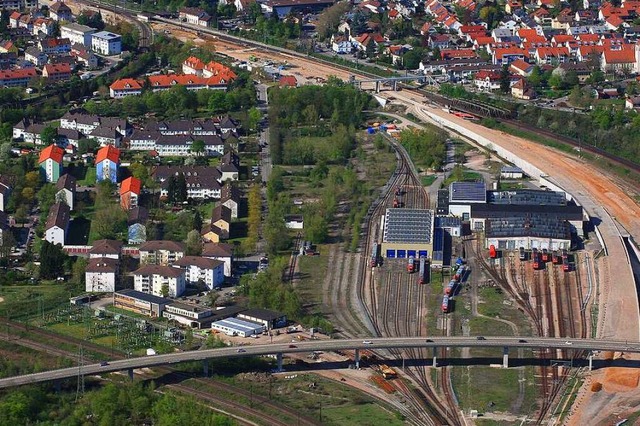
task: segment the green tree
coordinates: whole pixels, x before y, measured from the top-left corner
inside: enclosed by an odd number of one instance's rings
[[[185,242],[186,244],[186,254],[192,256],[199,256],[202,252],[202,240],[199,230],[194,229],[189,231]]]
[[[85,284],[85,275],[87,264],[88,263],[86,259],[79,256],[73,265],[72,270],[72,282],[76,284],[79,287],[84,288]]]
[[[259,122],[262,117],[262,113],[256,107],[252,107],[248,112],[248,123],[249,131],[253,130],[257,130],[257,126]]]
[[[51,243],[46,240],[43,240],[40,250],[40,277],[44,279],[53,279],[63,275],[64,273],[64,264],[67,257],[63,250],[61,245]]]
[[[42,143],[46,146],[50,145],[56,142],[58,134],[57,133],[57,129],[51,126],[46,126],[42,131],[40,136],[41,138]]]
[[[200,139],[196,139],[192,144],[189,150],[197,156],[202,156],[205,152],[205,144],[204,140]]]
[[[508,65],[503,65],[500,75],[500,90],[504,93],[509,93],[510,91],[511,85],[510,74]]]
[[[162,297],[168,297],[170,293],[169,286],[169,285],[165,283],[165,284],[162,285],[161,289],[161,293]]]

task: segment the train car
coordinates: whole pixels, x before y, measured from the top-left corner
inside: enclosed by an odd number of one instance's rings
[[[441,308],[443,313],[448,313],[449,311],[449,296],[445,295],[443,298]]]
[[[534,270],[538,270],[542,268],[543,263],[541,260],[541,254],[536,251],[532,257],[533,263],[533,268]]]
[[[453,277],[453,279],[457,282],[459,282],[462,278],[465,271],[465,267],[464,266],[460,266],[457,270]]]
[[[378,243],[374,243],[372,251],[372,255],[370,261],[370,267],[374,267],[378,266],[378,264],[380,256],[380,246]]]
[[[551,258],[552,264],[557,265],[561,263],[562,262],[562,258],[560,254],[556,251],[554,250],[551,255]]]
[[[451,280],[447,286],[444,291],[445,293],[445,295],[449,296],[453,295],[457,283],[453,280]]]
[[[562,267],[564,272],[570,272],[571,270],[571,265],[569,261],[568,257],[564,258],[563,257]]]
[[[393,202],[393,208],[397,208],[400,207],[400,202],[398,198],[396,197],[398,196],[394,197]]]
[[[397,186],[395,189],[395,195],[397,196],[401,195],[402,191],[400,186]]]
[[[420,256],[419,271],[419,284],[424,284],[426,283],[427,273],[426,275],[427,270],[426,265],[426,260],[424,256]]]
[[[497,253],[496,249],[494,245],[490,245],[489,252],[490,258],[493,259],[497,258]]]
[[[533,248],[532,251],[531,256],[531,258],[534,262],[537,258],[539,253],[537,248]]]
[[[413,256],[408,257],[407,270],[409,273],[413,273],[415,270],[415,260]]]
[[[541,255],[542,262],[548,262],[549,260],[549,253],[547,249],[546,248],[542,250],[542,257]]]
[[[526,260],[526,253],[524,247],[520,247],[519,252],[519,259],[522,261]]]
[[[563,249],[562,252],[562,257],[563,261],[564,259],[568,259],[568,251],[565,249]]]

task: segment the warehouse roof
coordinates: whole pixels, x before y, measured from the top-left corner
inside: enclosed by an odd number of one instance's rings
[[[573,205],[529,205],[491,204],[473,204],[471,207],[471,218],[498,218],[522,215],[529,215],[529,216],[541,214],[552,215],[561,220],[566,220],[577,221],[583,219],[583,211],[581,206]]]
[[[567,201],[565,193],[560,191],[552,191],[528,189],[519,189],[521,190],[501,191],[489,191],[487,195],[487,202],[495,204],[528,205],[547,205],[562,206],[567,205]]]
[[[449,200],[451,202],[459,202],[482,203],[486,202],[486,188],[484,182],[454,182],[450,184],[449,193],[450,193]]]
[[[387,209],[385,219],[385,225],[383,242],[409,243],[424,243],[429,244],[432,240],[433,218],[433,211],[421,209],[412,209],[397,208],[393,209]]]
[[[524,172],[520,167],[512,166],[503,166],[501,169],[501,173],[524,173]]]
[[[263,324],[256,323],[249,321],[243,320],[236,318],[229,318],[221,320],[212,323],[212,327],[216,325],[219,325],[243,332],[244,333],[252,332],[258,328],[263,327]]]
[[[160,305],[165,305],[171,303],[171,300],[169,299],[145,293],[131,289],[126,289],[115,292],[124,296],[133,298],[147,302]]]
[[[516,237],[524,237],[547,238],[569,240],[571,239],[570,227],[568,223],[554,215],[535,214],[537,215],[523,214],[497,218],[491,218],[487,220],[486,227],[486,238],[493,238]]]

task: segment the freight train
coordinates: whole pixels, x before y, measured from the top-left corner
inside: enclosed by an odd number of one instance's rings
[[[560,254],[556,251],[555,250],[552,252],[551,261],[552,259],[552,264],[557,265],[561,264],[562,262],[562,258]]]
[[[547,249],[545,248],[546,249],[542,249],[542,258],[541,256],[542,262],[546,262],[545,263],[549,261],[549,253]]]
[[[570,264],[568,256],[567,257],[563,257],[562,261],[563,269],[564,272],[570,272],[571,270],[571,264]]]
[[[451,280],[445,288],[444,291],[446,296],[453,296],[455,288],[457,284],[457,282],[453,280]]]
[[[526,260],[526,253],[524,247],[520,247],[519,252],[519,259],[522,261]]]
[[[380,244],[376,243],[374,243],[372,250],[372,255],[370,261],[370,265],[371,267],[375,267],[379,265],[380,261]]]
[[[443,297],[441,308],[443,313],[445,313],[449,312],[449,307],[450,301],[448,295],[443,296]]]
[[[534,249],[533,254],[532,252],[533,268],[534,270],[538,270],[542,269],[544,264],[541,259],[541,254],[536,250],[538,249]]]
[[[407,270],[409,273],[413,273],[415,270],[415,258],[412,256],[408,257]]]
[[[420,256],[419,269],[419,284],[426,284],[427,280],[427,267],[426,260],[424,256]]]

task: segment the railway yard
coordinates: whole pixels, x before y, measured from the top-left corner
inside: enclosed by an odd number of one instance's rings
[[[492,259],[478,236],[460,240],[460,251],[467,255],[469,272],[453,296],[450,313],[441,313],[442,292],[435,289],[446,287],[446,277],[441,285],[433,275],[429,284],[419,286],[416,274],[408,275],[404,261],[384,260],[381,266],[371,268],[372,253],[384,211],[393,207],[395,187],[402,186],[404,208],[429,208],[433,205],[406,157],[398,152],[398,167],[369,213],[363,240],[365,244],[359,254],[345,253],[338,247],[329,247],[329,262],[335,266],[325,279],[323,303],[331,313],[342,336],[393,335],[413,336],[456,333],[465,318],[458,318],[457,310],[465,304],[472,306],[472,314],[477,312],[479,283],[489,282],[505,294],[504,304],[513,304],[536,335],[585,337],[592,336],[637,338],[637,326],[622,329],[618,325],[623,317],[637,314],[637,304],[627,304],[619,311],[621,293],[632,291],[626,277],[618,284],[623,291],[612,291],[612,284],[606,275],[611,269],[622,270],[621,255],[615,242],[615,226],[608,222],[603,237],[610,255],[603,257],[599,247],[571,253],[572,270],[565,272],[563,266],[546,261],[543,268],[534,270],[532,259],[521,260],[517,250],[502,250],[499,257]],[[627,185],[598,171],[582,179],[578,185],[569,178],[586,165],[580,159],[554,154],[552,150],[447,115],[420,94],[407,91],[379,94],[394,104],[402,104],[417,117],[442,126],[439,116],[463,125],[503,146],[508,146],[523,158],[548,173],[577,198],[590,214],[602,217],[610,214],[637,239],[639,210]],[[410,366],[406,375],[421,387],[419,391],[402,389],[403,385],[396,385],[406,402],[395,405],[411,413],[419,424],[459,424],[462,420],[455,389],[450,384],[450,367],[440,367],[436,377],[424,366]],[[575,371],[562,365],[550,366],[551,360],[581,357],[585,355],[568,350],[557,353],[534,353],[537,357],[547,360],[547,364],[536,367],[533,376],[538,393],[538,407],[523,407],[521,414],[529,421],[546,419],[555,415],[561,402],[563,409],[570,405],[561,392]],[[344,79],[355,73],[299,57],[240,44],[232,40],[206,36],[201,43],[215,45],[217,51],[239,60],[248,61],[252,58],[285,62],[293,68],[287,72],[310,79],[334,75]],[[415,352],[391,353],[397,359],[428,358],[432,355]],[[177,37],[185,37],[187,31],[171,28]],[[580,417],[572,409],[570,421]],[[613,306],[605,317],[606,305]],[[607,205],[607,211],[593,206]]]
[[[619,228],[640,240],[640,209],[626,185],[596,169],[586,177],[582,160],[448,115],[416,91],[381,94],[395,104],[401,103],[415,117],[442,126],[445,118],[509,149],[550,176],[579,202],[588,214],[602,220],[600,238],[589,232],[587,244],[573,244],[574,250],[531,248],[489,246],[486,232],[463,228],[462,234],[440,233],[445,247],[435,247],[434,236],[436,200],[431,199],[405,149],[394,138],[386,138],[395,151],[397,167],[366,216],[359,251],[348,254],[338,242],[327,247],[329,271],[322,281],[322,303],[336,326],[338,337],[393,337],[475,335],[495,335],[507,330],[514,335],[587,338],[596,337],[638,340],[639,324],[625,319],[638,317],[636,293],[620,247]],[[469,358],[469,349],[440,348],[436,354],[424,349],[372,350],[362,354],[369,358],[391,358],[399,368],[388,370],[378,365],[374,393],[378,399],[380,390],[388,393],[388,403],[415,425],[466,425],[474,422],[471,410],[476,410],[488,420],[538,424],[552,420],[554,424],[587,424],[596,410],[580,411],[580,405],[602,407],[615,400],[616,381],[610,381],[611,398],[592,396],[585,388],[591,380],[585,369],[572,367],[571,360],[585,358],[589,353],[569,349],[548,351],[518,351],[516,358],[535,357],[534,367],[515,366],[519,374],[509,376],[506,388],[515,390],[505,403],[510,409],[495,413],[491,407],[471,407],[456,384],[459,377],[448,358]],[[293,72],[309,81],[334,75],[346,80],[354,73],[306,58],[267,50],[198,32],[197,40],[190,29],[156,21],[153,30],[209,47],[238,60],[273,60],[290,63]],[[224,391],[240,398],[249,398],[248,392],[204,379],[191,379],[201,385],[197,390],[184,384],[169,383],[173,389],[194,395],[224,410],[244,410],[248,416],[241,424],[256,424],[246,419],[264,417],[269,424],[292,424],[296,419],[296,411],[264,398],[255,400],[269,409],[270,413],[233,403],[216,393]],[[387,233],[389,210],[427,211],[431,222],[428,239],[429,253],[423,257],[420,251],[391,248]],[[22,338],[21,345],[71,359],[78,356],[70,348],[77,345],[104,357],[123,358],[123,354],[44,330],[31,330],[23,324],[3,321],[0,326],[33,333],[36,338]],[[352,385],[365,391],[373,385],[358,372],[317,371],[333,379],[348,377]],[[491,367],[492,377],[510,371],[499,364]],[[298,424],[319,424],[313,419],[297,416]],[[502,360],[502,352],[488,352],[486,357]],[[167,382],[178,372],[165,368]],[[622,405],[632,406],[631,397],[622,396]],[[437,262],[430,258],[435,251],[443,253]],[[289,274],[292,278],[296,260],[292,260]],[[11,341],[11,335],[2,333],[0,337]],[[578,404],[571,408],[576,392]],[[612,420],[604,415],[598,421]]]

